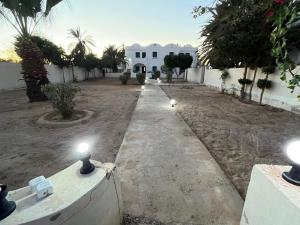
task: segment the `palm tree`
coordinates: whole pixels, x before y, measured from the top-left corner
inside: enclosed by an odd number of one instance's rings
[[[114,45],[110,45],[104,50],[102,58],[103,63],[105,67],[110,68],[114,71],[112,72],[117,72],[118,70],[118,66],[120,65],[124,67],[128,64],[125,54],[125,50],[124,47],[118,48]]]
[[[41,85],[48,83],[47,72],[44,66],[43,60],[41,59],[42,55],[36,44],[31,41],[31,36],[35,28],[42,18],[47,17],[53,7],[63,0],[37,0],[33,1],[21,0],[0,0],[0,15],[14,27],[18,35],[15,45],[17,54],[22,58],[22,70],[27,89],[27,95],[29,98],[30,102],[46,100],[46,96],[41,91]]]
[[[77,29],[70,29],[69,32],[69,37],[73,38],[75,40],[69,47],[71,50],[71,55],[73,58],[74,65],[79,66],[81,66],[87,54],[87,53],[91,52],[91,50],[90,46],[95,46],[91,36],[86,35],[84,31],[83,33],[80,29],[80,27],[77,27]]]

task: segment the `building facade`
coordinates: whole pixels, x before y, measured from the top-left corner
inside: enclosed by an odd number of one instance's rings
[[[140,73],[146,73],[148,77],[154,71],[161,71],[161,66],[164,65],[164,56],[171,54],[188,54],[192,56],[194,60],[193,61],[192,67],[197,67],[197,48],[190,45],[181,46],[177,44],[169,44],[164,46],[155,43],[147,46],[142,46],[138,44],[134,44],[130,46],[125,47],[125,52],[128,62],[127,69],[131,71],[133,75]]]

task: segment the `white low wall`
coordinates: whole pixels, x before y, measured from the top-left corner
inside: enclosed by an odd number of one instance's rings
[[[266,89],[263,98],[263,103],[291,111],[299,111],[300,103],[297,98],[300,93],[300,88],[296,88],[295,92],[291,94],[291,90],[287,88],[287,83],[283,82],[280,78],[280,73],[281,72],[277,71],[273,74],[269,74],[269,78],[272,82],[272,89]],[[234,93],[239,94],[240,87],[242,86],[238,83],[238,79],[243,78],[244,68],[233,68],[228,70],[229,76],[225,82],[225,88],[227,92],[232,93],[233,89],[237,91]],[[220,77],[222,72],[216,69],[206,69],[204,77],[204,84],[220,90],[221,88],[222,81]],[[201,72],[202,68],[193,68],[189,69],[188,76],[188,81],[200,83],[201,77]],[[264,79],[265,75],[258,69],[256,80],[253,88],[252,95],[252,99],[255,101],[259,101],[261,90],[257,87],[256,83],[258,79]],[[252,80],[254,74],[254,70],[248,70],[247,78]],[[249,94],[250,85],[248,85],[246,89],[246,93]],[[300,73],[300,65],[294,70]]]
[[[110,78],[116,78],[116,79],[120,77],[123,73],[107,73],[106,72],[105,77]]]
[[[20,64],[16,63],[6,62],[0,62],[0,91],[18,89],[25,88],[25,83],[23,79],[23,75],[21,73],[22,69]],[[51,83],[59,83],[68,82],[73,81],[73,75],[71,67],[67,68],[61,69],[54,65],[45,65],[48,72],[48,77]],[[83,69],[78,67],[74,67],[74,77],[79,81],[85,80],[87,77],[87,72]],[[102,71],[96,69],[89,73],[89,78],[97,78],[102,77]],[[111,76],[106,76],[109,77]]]
[[[300,191],[299,187],[285,181],[282,177],[282,172],[287,172],[292,168],[289,166],[265,165],[255,165],[253,168],[249,185],[242,215],[240,225],[300,225]]]

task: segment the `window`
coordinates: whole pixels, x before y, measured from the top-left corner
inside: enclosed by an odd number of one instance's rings
[[[142,58],[146,58],[146,52],[142,52]]]
[[[157,66],[153,66],[152,69],[153,72],[157,71]]]
[[[157,58],[158,53],[156,52],[152,52],[152,56],[153,58]]]
[[[190,53],[186,53],[186,55],[190,55]]]
[[[174,52],[169,52],[169,55],[174,55]]]
[[[136,58],[140,58],[140,52],[136,52]]]

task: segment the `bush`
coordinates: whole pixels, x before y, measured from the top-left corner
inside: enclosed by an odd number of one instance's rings
[[[257,82],[257,87],[261,89],[267,88],[265,89],[267,89],[271,88],[272,84],[273,83],[269,80],[263,79],[259,79]]]
[[[222,81],[223,81],[227,80],[225,79],[229,77],[229,72],[227,70],[223,70],[221,76]]]
[[[129,72],[124,72],[123,75],[122,74],[119,78],[124,86],[125,85],[126,85],[131,75],[131,73]]]
[[[252,80],[246,78],[246,79],[241,78],[241,79],[238,80],[238,82],[242,85],[248,85],[252,83]]]
[[[73,100],[75,96],[80,90],[81,89],[77,86],[72,84],[66,84],[49,84],[42,86],[42,90],[52,104],[54,108],[58,110],[64,119],[68,119],[71,118],[73,113],[75,104]]]
[[[131,76],[131,72],[127,71],[128,72],[124,72],[123,75],[126,75],[128,78],[129,80]]]
[[[155,79],[160,78],[161,74],[161,72],[159,71],[153,71],[152,74],[152,79]]]
[[[146,74],[144,73],[139,73],[136,75],[137,81],[140,83],[138,84],[144,85],[145,83]]]

